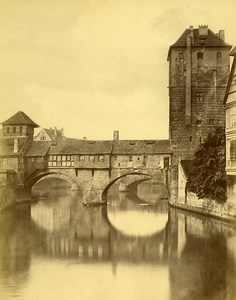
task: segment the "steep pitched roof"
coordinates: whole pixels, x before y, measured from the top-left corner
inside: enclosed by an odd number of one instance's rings
[[[53,155],[54,154],[105,154],[110,154],[112,150],[113,141],[97,141],[81,140],[69,138],[64,138],[59,140],[58,140],[57,144],[51,147],[49,151],[49,154]]]
[[[168,154],[172,153],[171,145],[169,140],[121,140],[117,141],[114,141],[114,145],[113,149],[112,154],[131,154],[129,155],[136,154],[144,155],[147,154]]]
[[[227,86],[224,99],[224,104],[226,104],[228,99],[229,91],[230,93],[230,88],[232,84],[233,79],[233,75],[234,77],[236,73],[236,46],[230,51],[229,55],[232,56],[234,56],[233,62],[231,68],[230,74],[228,80]]]
[[[47,153],[51,144],[51,142],[39,141],[34,141],[32,144],[32,145],[28,151],[25,156],[28,157],[44,157]]]
[[[30,125],[34,127],[39,127],[39,125],[38,125],[27,116],[24,112],[20,111],[5,121],[1,123],[3,124],[1,125]]]
[[[206,35],[199,35],[199,29],[195,28],[194,30],[193,28],[193,43],[190,47],[203,47],[201,46],[208,47],[226,47],[231,48],[232,46],[231,45],[224,42],[219,36],[209,29],[208,30],[208,34]],[[186,47],[187,45],[187,37],[190,33],[190,29],[186,29],[176,42],[170,46],[168,54],[168,59],[172,48],[179,48]]]

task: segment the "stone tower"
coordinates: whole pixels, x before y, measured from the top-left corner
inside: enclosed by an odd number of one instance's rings
[[[224,41],[224,31],[222,30],[217,34],[213,33],[205,24],[196,29],[191,26],[185,30],[178,40],[169,48],[168,56],[169,66],[169,137],[171,141],[173,149],[173,163],[177,165],[178,159],[191,159],[199,144],[203,142],[209,132],[213,131],[217,126],[224,126],[225,117],[223,104],[230,68],[229,53],[231,46]]]

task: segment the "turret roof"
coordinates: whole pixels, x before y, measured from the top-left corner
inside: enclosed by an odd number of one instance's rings
[[[39,127],[39,125],[38,125],[27,116],[24,112],[20,111],[18,112],[8,119],[6,121],[2,122],[2,125],[30,125],[34,127]]]

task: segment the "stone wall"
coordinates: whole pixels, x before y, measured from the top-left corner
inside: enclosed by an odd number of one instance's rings
[[[236,208],[235,204],[228,202],[221,204],[213,200],[209,199],[199,199],[196,194],[192,193],[193,192],[188,192],[187,195],[186,202],[184,205],[182,202],[178,202],[178,200],[174,205],[174,206],[188,210],[220,218],[227,220],[234,221],[236,221]]]

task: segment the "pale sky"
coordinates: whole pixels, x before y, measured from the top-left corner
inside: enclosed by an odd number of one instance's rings
[[[0,97],[1,101],[0,122],[4,121],[21,109],[43,128],[55,127],[64,128],[65,135],[69,137],[81,138],[85,136],[91,139],[112,139],[113,130],[120,130],[120,139],[155,139],[168,138],[168,69],[167,54],[169,48],[190,25],[197,26],[207,24],[212,31],[216,33],[221,29],[225,29],[226,43],[236,45],[236,0],[231,0],[81,0],[0,0]]]

